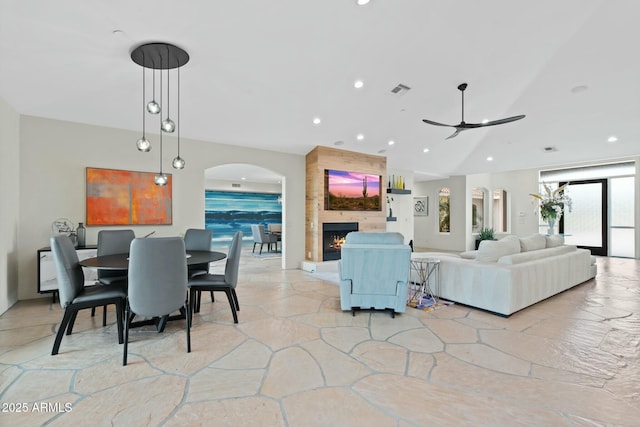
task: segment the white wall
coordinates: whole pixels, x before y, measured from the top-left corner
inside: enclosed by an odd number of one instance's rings
[[[0,170],[0,237],[0,287],[0,315],[16,302],[18,298],[18,269],[17,256],[18,252],[19,188],[19,165],[20,147],[19,130],[20,116],[0,97],[0,159],[2,159],[2,166]]]
[[[414,218],[414,245],[421,248],[440,249],[450,251],[462,251],[467,250],[467,237],[470,220],[467,220],[467,200],[466,177],[462,176],[455,176],[445,180],[438,180],[415,183],[414,197],[429,197],[428,204],[428,216]],[[439,233],[439,190],[444,187],[448,187],[451,191],[450,202],[450,233]]]
[[[413,196],[414,198],[414,175],[411,171],[396,169],[387,169],[387,176],[402,176],[406,184],[405,189],[412,191],[412,194],[405,195],[401,194],[386,194],[386,188],[389,183],[383,183],[382,195],[393,199],[391,204],[393,215],[398,220],[394,222],[387,222],[387,231],[401,233],[404,237],[406,243],[414,239]],[[388,206],[386,215],[388,217]]]
[[[134,147],[139,134],[135,132],[26,116],[20,118],[19,206],[20,212],[18,254],[19,300],[38,297],[36,283],[37,274],[36,253],[38,248],[48,246],[52,221],[59,217],[68,218],[75,223],[85,220],[85,167],[93,167],[156,172],[159,164],[159,150],[155,145],[150,153],[141,153]],[[186,168],[178,172],[171,167],[171,161],[175,154],[175,140],[171,138],[165,146],[164,171],[173,175],[173,224],[168,226],[132,226],[138,237],[156,230],[156,236],[173,236],[181,234],[189,227],[204,227],[204,169],[228,163],[249,163],[271,170],[285,177],[283,185],[283,210],[287,215],[285,235],[286,239],[283,252],[283,265],[287,268],[298,268],[303,259],[304,241],[305,157],[301,156],[185,139],[181,141],[181,155],[186,161]],[[87,244],[95,244],[100,227],[87,227]],[[158,140],[157,136],[151,135],[152,144]]]
[[[240,181],[241,182],[226,180],[219,180],[209,179],[205,181],[205,189],[210,190],[237,192],[247,192],[270,193],[275,193],[280,194],[282,191],[282,184],[258,183],[254,182]],[[233,187],[234,184],[240,184],[240,187]]]

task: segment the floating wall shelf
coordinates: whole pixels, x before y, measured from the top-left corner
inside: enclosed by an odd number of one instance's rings
[[[388,222],[393,222],[397,221],[397,217],[387,217],[386,220]]]
[[[387,193],[392,194],[411,194],[411,190],[402,189],[388,188],[386,189]]]

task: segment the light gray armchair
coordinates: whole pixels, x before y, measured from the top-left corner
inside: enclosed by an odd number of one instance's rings
[[[356,309],[368,309],[391,310],[392,314],[405,312],[408,288],[411,252],[410,246],[404,244],[403,234],[388,232],[352,232],[347,234],[345,243],[341,249],[341,259],[339,263],[341,309],[346,310],[351,310],[354,316]]]
[[[123,366],[127,364],[128,343],[130,323],[134,314],[147,317],[161,317],[178,310],[185,311],[187,343],[187,352],[191,351],[189,320],[189,307],[187,299],[187,264],[184,240],[179,237],[167,237],[163,238],[140,238],[134,239],[131,245],[128,275],[128,299],[125,316],[125,328]]]
[[[259,253],[261,255],[264,244],[267,244],[269,252],[271,249],[271,245],[274,244],[276,252],[278,250],[277,248],[278,236],[274,234],[270,234],[265,232],[264,225],[251,225],[253,239],[254,243],[252,252],[254,252],[257,244],[260,244],[260,249]]]
[[[237,231],[232,240],[227,258],[224,274],[209,274],[197,276],[189,280],[190,295],[189,299],[191,306],[190,313],[199,312],[200,308],[200,299],[198,295],[203,291],[223,291],[227,296],[233,317],[234,323],[238,323],[237,313],[240,309],[236,290],[239,273],[239,263],[241,254],[242,240],[242,232]]]
[[[79,262],[76,250],[69,237],[63,235],[51,237],[50,242],[56,268],[59,288],[59,302],[64,311],[63,318],[58,328],[51,355],[57,355],[65,330],[67,335],[71,334],[78,310],[113,304],[116,304],[116,318],[119,344],[123,342],[123,312],[127,293],[119,287],[107,287],[97,286],[85,287],[84,274]]]

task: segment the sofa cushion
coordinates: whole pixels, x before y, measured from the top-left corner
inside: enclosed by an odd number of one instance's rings
[[[566,253],[576,251],[577,247],[573,245],[565,245],[553,248],[547,248],[538,250],[503,256],[497,262],[500,264],[512,265],[541,259],[551,257],[556,257]]]
[[[466,251],[459,254],[461,258],[466,259],[476,259],[477,257],[478,250],[474,250],[470,251]]]
[[[546,241],[545,236],[537,233],[527,237],[523,237],[518,240],[520,240],[521,252],[525,252],[543,249],[546,247]]]
[[[480,262],[496,262],[501,257],[506,255],[515,254],[520,252],[520,239],[516,236],[511,235],[497,241],[489,240],[483,240],[480,244],[477,255],[476,260]]]
[[[545,236],[546,249],[547,248],[551,248],[560,246],[564,245],[564,237],[559,235],[553,235],[551,236]]]

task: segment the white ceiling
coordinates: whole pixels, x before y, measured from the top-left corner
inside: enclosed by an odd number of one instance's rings
[[[155,41],[171,42],[187,50],[192,60],[181,69],[181,137],[304,155],[318,145],[332,146],[340,140],[342,149],[377,155],[383,149],[390,168],[414,170],[418,181],[461,174],[501,171],[640,155],[640,57],[636,52],[640,34],[640,0],[447,0],[372,0],[368,6],[357,7],[354,0],[63,0],[0,0],[0,96],[21,114],[134,130],[141,130],[141,68],[130,60],[130,51],[141,43]],[[453,129],[423,124],[422,118],[452,124],[460,122],[460,96],[456,86],[464,81],[470,83],[465,96],[465,121],[477,122],[524,114],[527,118],[509,124],[465,132],[446,142]],[[401,97],[390,92],[399,83],[412,88]],[[365,81],[362,89],[352,87],[356,78]],[[311,124],[315,116],[323,118],[320,125]],[[612,134],[619,138],[614,144],[606,141]],[[545,153],[542,147],[555,147],[557,151]],[[571,91],[583,85],[587,90]],[[356,141],[358,132],[366,138]]]

